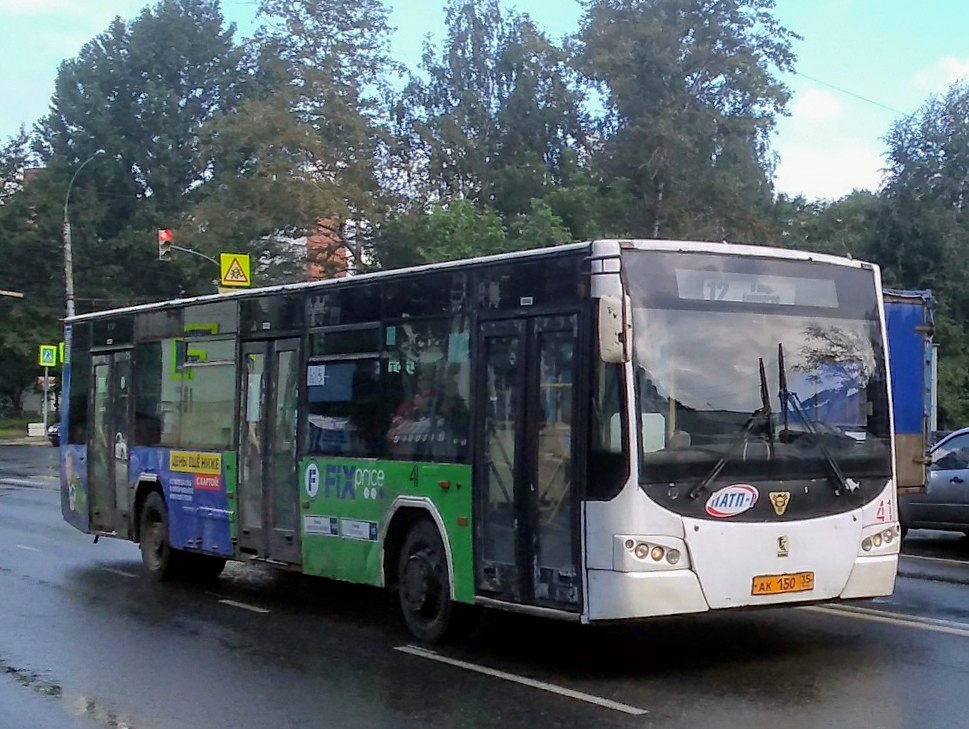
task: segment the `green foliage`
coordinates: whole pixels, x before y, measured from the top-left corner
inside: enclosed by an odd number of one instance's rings
[[[210,178],[192,195],[196,203],[187,214],[187,223],[200,248],[213,254],[227,250],[249,252],[257,262],[256,278],[262,284],[300,279],[305,273],[306,253],[293,244],[313,231],[319,219],[335,221],[359,266],[365,265],[366,226],[345,224],[380,219],[380,189],[375,175],[382,140],[373,118],[379,113],[376,93],[388,64],[386,10],[376,0],[334,0],[330,2],[262,0],[258,11],[267,21],[247,50],[248,94],[236,113],[221,115],[200,134],[201,146],[210,162]]]
[[[966,287],[963,262],[969,258],[969,211],[965,200],[969,189],[969,85],[955,84],[944,96],[931,98],[919,111],[894,125],[888,135],[889,153],[888,176],[883,195],[883,209],[877,221],[872,258],[882,265],[884,278],[888,283],[909,288],[932,288],[938,300],[938,321],[936,342],[940,344],[940,423],[945,427],[959,427],[969,422],[969,337],[965,334],[969,323],[969,291]]]
[[[548,203],[544,201],[533,199],[527,214],[523,213],[516,216],[511,226],[513,232],[514,244],[517,249],[525,250],[564,244],[573,242],[571,234],[560,217],[555,214]]]
[[[385,269],[499,253],[509,250],[508,238],[498,215],[492,211],[479,213],[469,201],[458,200],[445,205],[432,207],[428,212],[417,211],[406,214],[389,221],[377,231],[374,244],[379,264]]]
[[[532,197],[540,197],[562,180],[567,164],[584,142],[586,130],[575,73],[568,64],[565,52],[551,41],[527,16],[503,11],[496,0],[451,0],[447,7],[447,34],[440,51],[427,44],[422,65],[428,81],[413,80],[397,107],[401,130],[409,148],[405,156],[414,169],[411,192],[420,199],[467,199],[495,209],[507,217],[526,212]]]
[[[767,243],[803,250],[820,252],[866,260],[874,259],[877,246],[875,237],[878,220],[883,211],[883,200],[871,192],[858,191],[832,203],[810,202],[801,197],[793,198],[779,196],[773,207],[774,226],[780,239],[769,239]]]
[[[589,0],[576,46],[579,67],[603,95],[607,111],[599,126],[604,142],[595,162],[606,176],[629,180],[638,202],[628,221],[633,233],[641,236],[747,240],[754,236],[770,202],[768,139],[775,115],[783,111],[789,93],[773,74],[793,68],[791,41],[795,36],[772,18],[773,0]]]
[[[25,301],[0,299],[0,397],[13,402],[35,375],[35,344],[57,340],[64,295],[61,221],[68,188],[79,311],[213,291],[215,267],[183,253],[167,265],[156,261],[156,229],[174,228],[177,244],[209,254],[234,250],[254,255],[258,284],[304,279],[308,256],[301,242],[322,221],[338,233],[332,246],[346,245],[357,269],[405,266],[606,237],[675,237],[771,244],[869,259],[880,264],[888,286],[935,289],[939,303],[937,341],[941,344],[940,403],[944,426],[969,423],[969,291],[961,280],[969,253],[969,88],[957,85],[890,129],[887,186],[878,194],[858,192],[830,204],[772,195],[769,136],[789,97],[777,74],[794,69],[793,34],[773,18],[774,0],[585,0],[581,27],[561,44],[499,0],[448,0],[444,41],[426,44],[422,64],[412,77],[389,54],[388,10],[380,0],[256,0],[259,27],[252,39],[239,43],[214,0],[162,0],[130,21],[116,20],[59,69],[50,114],[0,147],[0,287],[25,291]]]
[[[7,142],[0,146],[0,206],[11,196],[22,189],[24,178],[24,173],[30,159],[30,138],[22,126],[17,135],[11,138]]]

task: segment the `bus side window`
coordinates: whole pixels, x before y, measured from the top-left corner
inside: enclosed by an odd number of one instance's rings
[[[176,380],[168,383],[163,382],[163,373],[162,342],[149,342],[137,345],[135,351],[134,384],[135,404],[133,441],[135,446],[156,446],[162,444],[162,412],[166,409],[162,404],[163,393],[168,393],[170,400],[168,410],[175,411],[180,395],[180,382]]]
[[[622,365],[602,363],[597,357],[593,397],[592,420],[590,434],[589,472],[587,482],[588,498],[606,501],[618,494],[628,475],[628,456],[625,445],[628,441],[628,428],[625,415],[625,395]]]
[[[87,440],[87,434],[88,396],[90,372],[90,355],[84,345],[72,348],[70,365],[71,371],[71,379],[68,411],[69,415],[68,429],[66,442],[72,444],[85,444]]]
[[[385,327],[386,367],[383,377],[385,401],[389,410],[389,421],[385,433],[388,454],[394,458],[448,462],[465,462],[468,454],[469,423],[470,371],[468,323],[464,317],[449,319],[405,321]]]
[[[179,439],[182,445],[199,449],[226,450],[233,447],[235,440],[234,424],[236,385],[236,345],[234,339],[214,339],[210,340],[186,340],[185,361],[181,368],[181,395],[178,408]]]
[[[382,434],[385,428],[379,383],[379,360],[374,358],[347,361],[311,362],[307,368],[308,411],[307,420],[308,453],[314,454],[339,455],[358,457],[380,457],[383,453]]]

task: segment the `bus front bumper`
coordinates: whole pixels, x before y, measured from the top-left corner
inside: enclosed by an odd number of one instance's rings
[[[622,620],[706,612],[712,609],[705,597],[697,575],[691,570],[672,570],[660,572],[621,572],[609,570],[589,570],[588,579],[587,619],[591,621]],[[898,562],[897,555],[857,556],[844,588],[838,595],[821,598],[831,600],[868,598],[893,594]],[[790,599],[743,603],[749,607],[760,605],[796,604],[800,602],[816,602],[819,597],[806,593]]]

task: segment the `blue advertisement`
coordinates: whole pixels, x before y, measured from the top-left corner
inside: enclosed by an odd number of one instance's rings
[[[130,451],[129,474],[134,484],[146,473],[156,476],[162,488],[168,511],[170,544],[175,548],[202,552],[228,557],[233,557],[229,506],[226,488],[225,465],[221,454],[184,451],[147,447],[135,447]]]
[[[67,522],[83,532],[87,532],[89,528],[89,493],[87,480],[87,465],[86,461],[87,449],[85,445],[62,444],[60,448],[61,498],[62,515]]]

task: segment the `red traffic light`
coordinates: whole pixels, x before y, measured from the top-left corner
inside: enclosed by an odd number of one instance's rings
[[[158,259],[162,261],[170,261],[172,258],[172,245],[173,234],[171,230],[167,229],[160,229],[157,234],[158,240]]]

